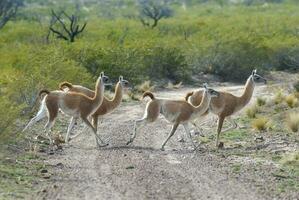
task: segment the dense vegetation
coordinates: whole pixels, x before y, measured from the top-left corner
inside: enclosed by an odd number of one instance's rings
[[[169,13],[161,18],[156,27],[147,26],[140,22],[140,13],[146,1],[125,0],[105,1],[62,1],[26,0],[14,18],[7,23],[0,31],[0,133],[9,132],[18,115],[31,112],[37,101],[36,92],[42,88],[56,89],[59,82],[64,80],[93,87],[95,78],[102,70],[114,80],[121,74],[135,84],[139,83],[147,79],[155,81],[192,82],[191,75],[202,72],[215,74],[227,81],[242,81],[254,67],[263,70],[297,69],[299,65],[299,32],[298,28],[299,20],[299,6],[296,1],[268,0],[259,1],[255,0],[239,1],[242,3],[221,0],[166,1],[158,4]],[[63,10],[70,15],[75,14],[80,17],[78,24],[82,25],[87,21],[87,26],[74,42],[62,40],[48,30],[53,25],[57,29],[62,28],[57,24],[51,24],[51,8],[57,12]]]

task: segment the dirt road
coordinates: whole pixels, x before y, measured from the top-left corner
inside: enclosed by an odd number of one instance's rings
[[[47,157],[46,163],[54,167],[52,172],[51,183],[43,188],[44,192],[40,192],[33,198],[40,199],[264,199],[265,197],[260,195],[255,187],[229,176],[225,167],[219,163],[223,161],[210,150],[203,147],[194,152],[189,149],[189,142],[181,143],[176,140],[179,134],[184,135],[184,129],[180,126],[175,135],[166,146],[166,151],[158,150],[171,128],[170,124],[161,117],[155,122],[139,130],[134,143],[128,146],[124,145],[132,132],[134,120],[141,117],[145,106],[145,102],[132,102],[123,104],[114,112],[106,116],[99,128],[99,133],[104,140],[109,142],[110,146],[100,149],[96,148],[94,136],[87,130],[68,145],[64,145],[63,150]],[[157,96],[178,96],[182,97],[188,89],[182,89],[170,92],[163,92]],[[75,133],[83,130],[83,124],[76,126]],[[233,87],[234,93],[239,94],[241,87]],[[61,119],[65,129],[67,128],[67,121]]]

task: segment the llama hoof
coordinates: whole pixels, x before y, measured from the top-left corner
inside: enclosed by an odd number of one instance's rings
[[[125,144],[127,145],[131,144],[133,141],[134,140],[130,140]]]
[[[160,149],[161,151],[165,151],[164,147],[161,147]]]

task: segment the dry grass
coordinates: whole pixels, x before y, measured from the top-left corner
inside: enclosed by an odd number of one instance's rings
[[[274,102],[275,104],[279,104],[283,102],[285,98],[281,90],[277,92],[274,97]]]
[[[149,81],[145,81],[141,84],[136,86],[138,87],[137,88],[138,92],[139,92],[143,93],[147,91],[151,91],[152,92],[155,88],[155,86],[151,84],[151,81],[147,80]]]
[[[256,115],[258,111],[258,107],[255,105],[251,107],[246,110],[246,113],[247,117],[252,118],[256,118]]]
[[[286,119],[286,124],[289,129],[294,132],[298,132],[299,128],[299,113],[292,113],[288,114],[288,115]]]
[[[270,126],[269,119],[265,117],[260,117],[258,118],[253,120],[252,123],[252,127],[256,130],[260,131],[264,131],[268,129]]]
[[[63,137],[60,133],[56,132],[54,132],[53,137],[53,143],[58,146],[63,143],[65,143],[65,141]]]
[[[176,84],[174,84],[170,82],[168,82],[167,86],[164,88],[171,89],[179,89],[183,86],[182,83],[183,82],[180,82]]]
[[[293,86],[296,92],[299,92],[299,81],[298,81],[294,83]]]
[[[131,100],[138,101],[140,100],[141,96],[142,95],[137,94],[132,91],[128,91],[127,94],[128,97],[130,98],[128,99],[125,99],[125,101],[129,101],[129,99]]]
[[[291,94],[285,97],[285,101],[290,108],[294,108],[298,103],[298,99],[294,96],[296,95]]]
[[[295,152],[287,154],[285,156],[284,155],[280,161],[280,163],[286,165],[299,166],[299,151],[295,151]]]
[[[264,98],[258,97],[256,101],[256,103],[258,106],[262,106],[266,104],[266,100]]]

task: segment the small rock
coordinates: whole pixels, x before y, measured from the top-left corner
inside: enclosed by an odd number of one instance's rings
[[[43,148],[41,148],[37,151],[41,153],[45,153],[47,151]]]
[[[54,184],[53,187],[55,189],[59,188],[58,187],[58,186]]]
[[[128,155],[126,154],[122,155],[125,157]]]
[[[43,189],[42,192],[45,193],[48,191],[45,189]]]
[[[64,166],[62,163],[58,163],[57,162],[56,167],[61,168],[65,167]]]
[[[46,173],[41,177],[45,179],[50,179],[51,175],[52,174]]]
[[[126,169],[134,169],[136,167],[132,166],[127,166]]]
[[[224,143],[222,142],[220,142],[218,146],[219,149],[223,149],[224,147]]]
[[[255,140],[256,142],[260,142],[264,141],[264,140],[263,136],[258,136],[260,137],[256,137]]]
[[[39,172],[43,173],[47,173],[49,171],[47,169],[43,169]]]

